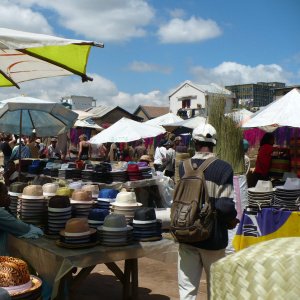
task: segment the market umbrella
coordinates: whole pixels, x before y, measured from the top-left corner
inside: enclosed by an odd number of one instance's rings
[[[145,122],[146,124],[153,125],[167,126],[172,123],[183,121],[183,119],[176,115],[172,113],[168,113],[163,115],[152,119]]]
[[[285,95],[279,99],[271,103],[263,109],[257,113],[249,120],[242,125],[242,128],[252,128],[257,127],[270,131],[275,130],[276,128],[285,126],[292,127],[300,128],[300,120],[299,116],[300,106],[300,90],[295,88],[289,92]]]
[[[90,51],[92,46],[103,47],[103,44],[97,43],[90,41],[68,39],[41,34],[31,33],[4,28],[0,28],[0,87],[8,87],[15,86],[19,88],[19,83],[36,79],[76,74],[82,77],[82,81],[93,80],[86,75],[86,67]]]
[[[197,117],[192,118],[180,121],[181,122],[175,122],[171,124],[168,124],[169,127],[185,127],[190,129],[194,129],[195,128],[202,123],[208,122],[206,121],[208,120],[204,117],[197,116]]]
[[[99,144],[109,142],[115,143],[122,142],[128,142],[138,140],[144,138],[154,137],[164,133],[167,131],[163,127],[159,126],[155,126],[146,124],[147,123],[141,123],[124,117],[118,121],[108,128],[102,131],[90,139],[91,144]]]
[[[0,101],[0,124],[1,132],[17,134],[21,137],[23,135],[31,136],[34,131],[37,136],[43,137],[58,135],[68,130],[72,127],[78,116],[78,115],[58,102],[47,101],[29,97],[18,97]],[[19,167],[20,169],[21,149],[21,143],[19,143]]]

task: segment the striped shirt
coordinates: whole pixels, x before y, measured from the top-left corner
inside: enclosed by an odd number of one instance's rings
[[[209,166],[204,172],[210,201],[214,204],[217,212],[217,217],[211,236],[205,241],[194,243],[192,245],[199,248],[210,250],[217,250],[226,248],[228,243],[228,233],[226,223],[232,220],[236,217],[237,213],[235,209],[235,204],[233,200],[233,169],[227,162],[217,159],[209,165]],[[208,158],[215,155],[212,153],[205,153],[197,152],[192,158],[192,165],[200,166],[203,161]],[[183,162],[179,166],[179,174],[181,178],[184,174]]]

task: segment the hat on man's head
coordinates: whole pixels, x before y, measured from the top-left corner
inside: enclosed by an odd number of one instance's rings
[[[193,130],[192,135],[193,140],[203,142],[208,142],[213,144],[216,145],[216,137],[217,135],[216,130],[213,126],[209,124],[204,123],[199,125]]]
[[[41,138],[40,140],[39,138],[34,141],[37,143],[41,143]]]
[[[55,138],[51,138],[51,142],[57,142],[57,139]]]

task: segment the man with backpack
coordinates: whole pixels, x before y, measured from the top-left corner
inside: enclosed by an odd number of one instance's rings
[[[225,256],[225,249],[228,243],[228,234],[227,230],[235,227],[238,222],[236,218],[237,214],[233,200],[233,169],[227,162],[217,159],[213,153],[213,148],[216,144],[216,131],[214,127],[209,124],[202,124],[193,130],[192,137],[195,144],[196,153],[192,158],[184,161],[179,166],[179,170],[180,180],[175,187],[174,199],[171,210],[171,231],[176,240],[179,242],[178,265],[178,277],[180,300],[195,300],[197,296],[202,270],[206,271],[208,300],[210,296],[209,288],[210,272],[210,267],[212,263]]]

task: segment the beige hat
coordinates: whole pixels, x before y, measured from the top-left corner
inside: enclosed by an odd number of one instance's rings
[[[57,183],[47,183],[42,186],[43,191],[43,195],[46,196],[52,196],[56,195],[56,192],[58,188],[59,187]]]
[[[25,187],[24,188],[22,194],[20,197],[20,198],[27,199],[44,199],[42,186],[40,185],[30,185]]]
[[[86,184],[88,185],[83,185],[82,188],[82,190],[86,191],[90,191],[92,193],[92,197],[95,198],[97,198],[98,197],[99,189],[98,185],[94,184]]]
[[[140,158],[140,160],[145,161],[151,162],[152,160],[150,156],[148,155],[142,155]]]
[[[74,204],[79,203],[86,203],[86,204],[94,202],[92,200],[92,193],[91,191],[81,190],[76,190],[72,193],[71,202],[72,203]]]

